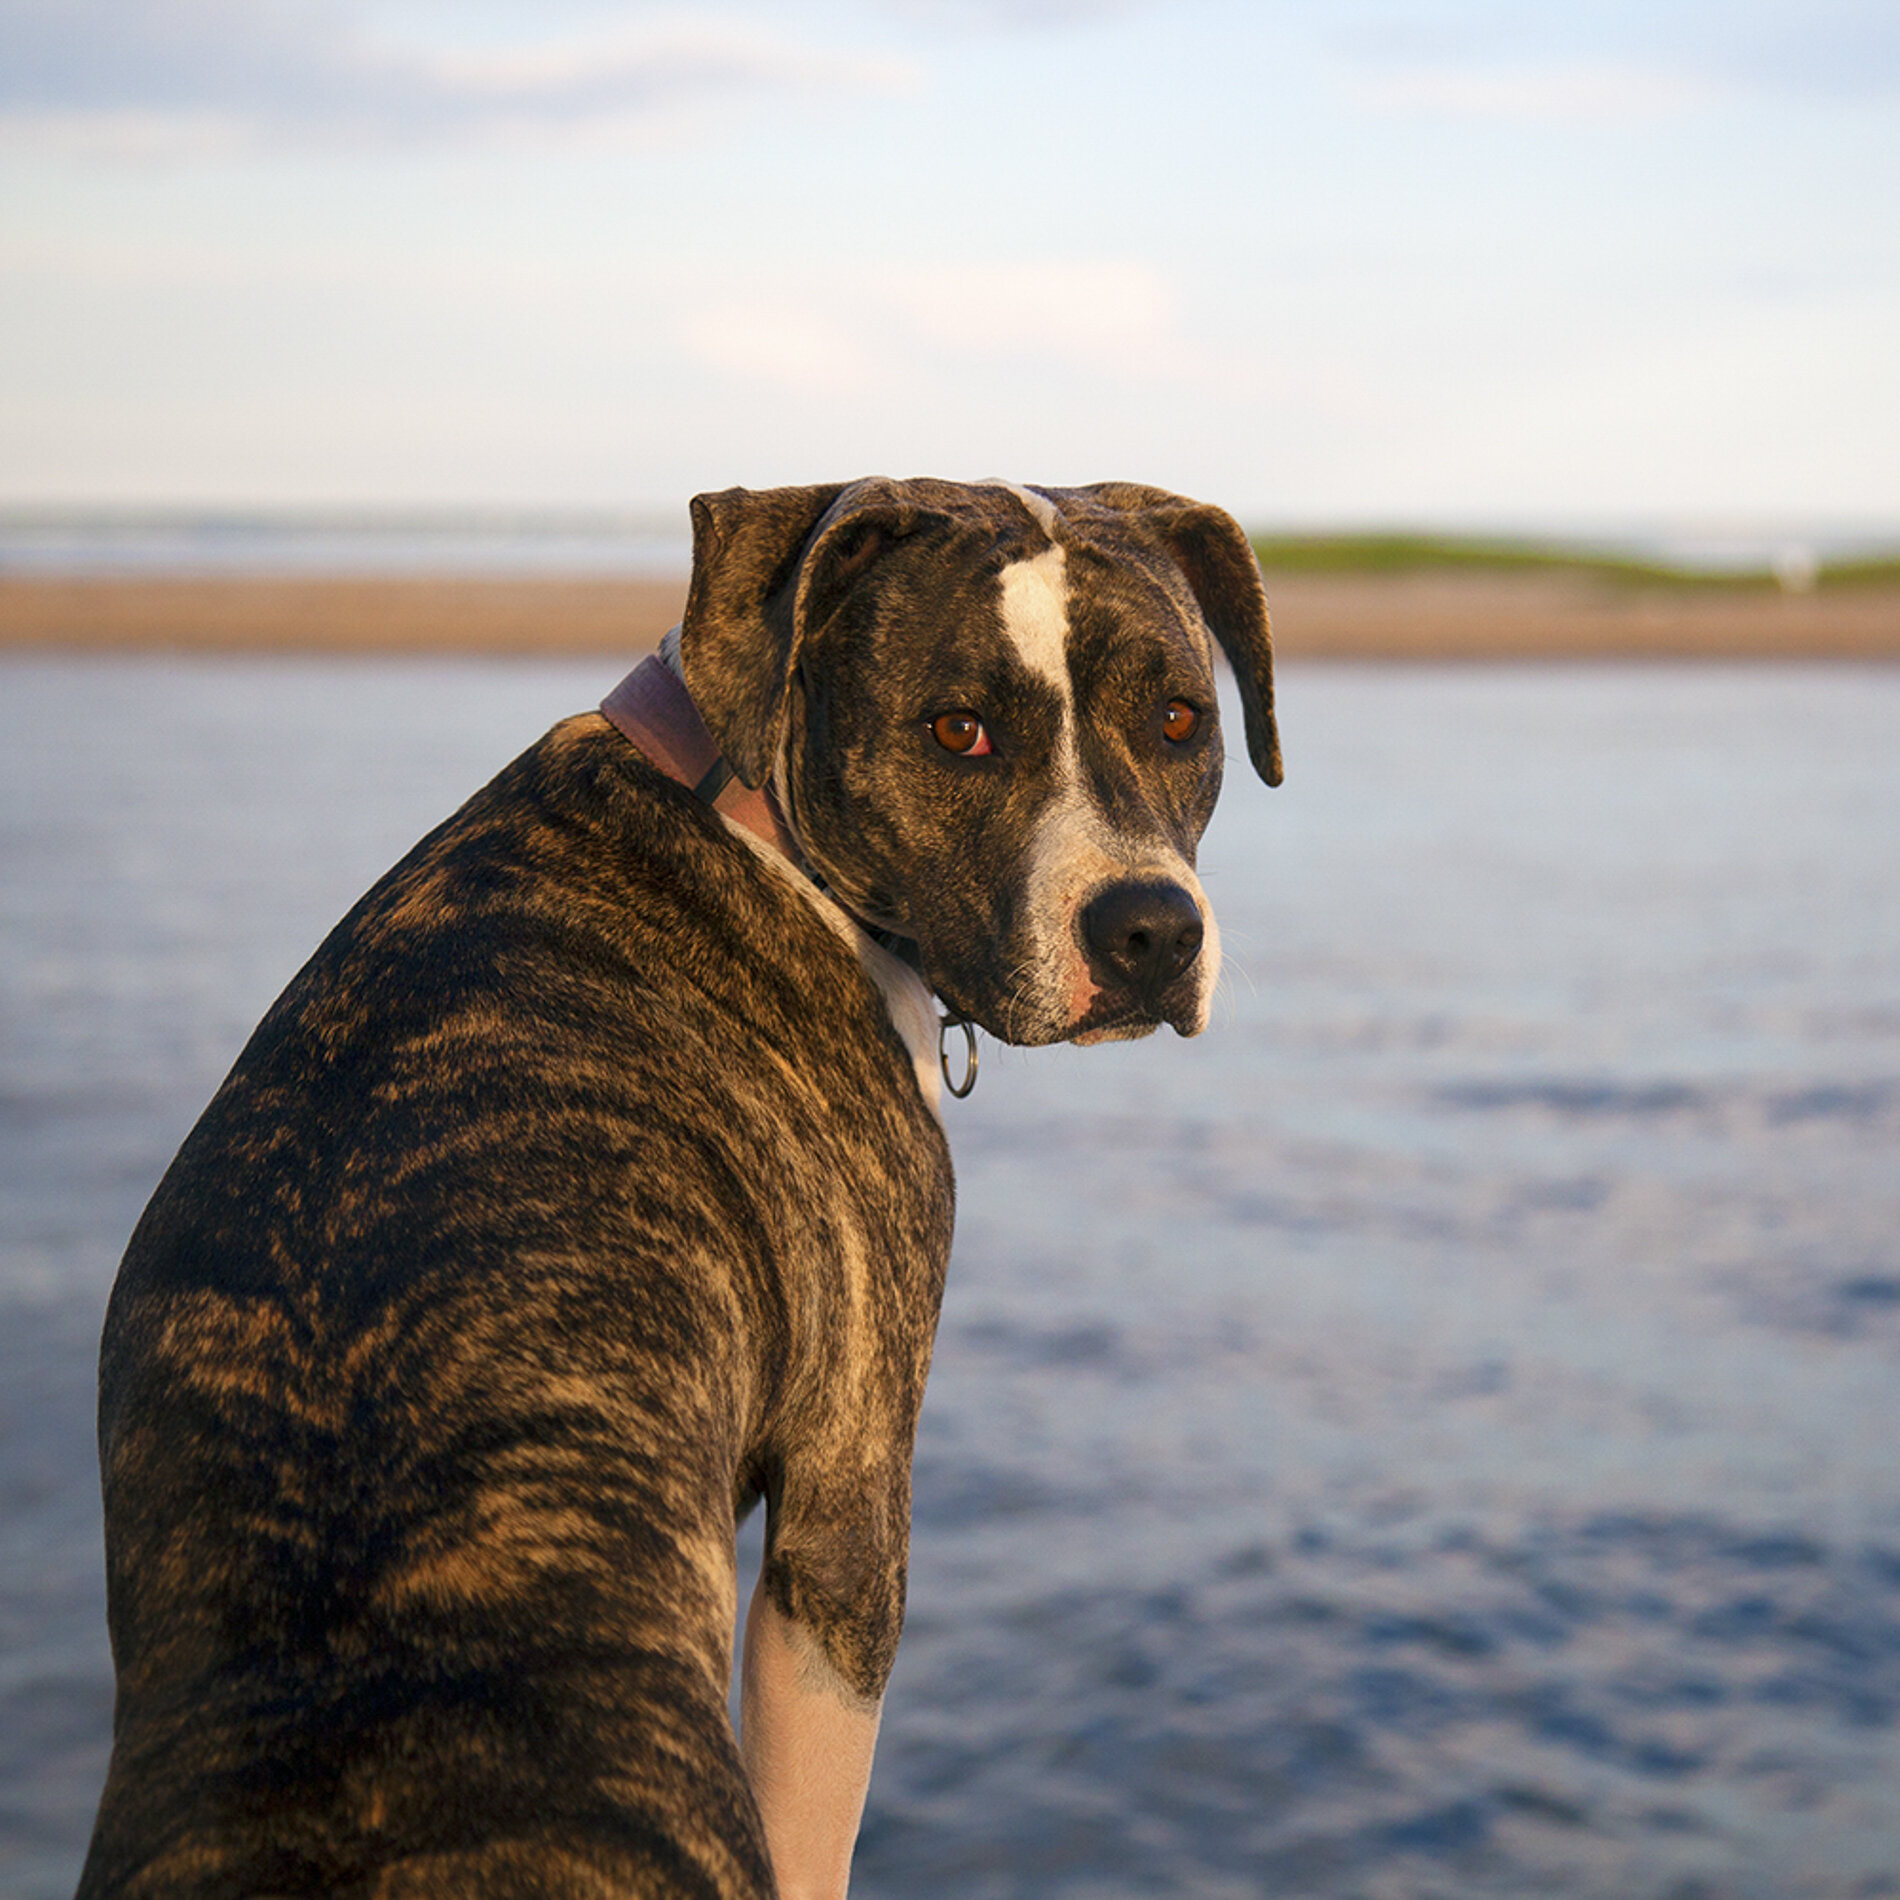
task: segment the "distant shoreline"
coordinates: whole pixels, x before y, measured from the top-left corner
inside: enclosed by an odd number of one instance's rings
[[[1888,575],[1794,592],[1756,586],[1613,579],[1584,570],[1469,567],[1388,573],[1277,571],[1268,563],[1277,650],[1287,659],[1428,661],[1617,659],[1900,660],[1900,579]],[[0,651],[297,653],[636,654],[649,650],[683,610],[686,578],[574,576],[57,575],[0,573]]]
[[[680,616],[686,591],[684,578],[561,576],[210,575],[64,576],[0,574],[0,650],[114,651],[545,654],[648,651]]]

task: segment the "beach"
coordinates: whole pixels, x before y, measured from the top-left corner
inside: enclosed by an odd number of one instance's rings
[[[17,650],[516,654],[548,657],[646,651],[681,614],[687,582],[681,576],[245,575],[0,575],[0,648]],[[1277,648],[1285,657],[1312,660],[1704,659],[1875,660],[1900,658],[1900,583],[1828,584],[1803,593],[1739,584],[1630,585],[1583,574],[1478,571],[1383,575],[1267,574]]]
[[[499,577],[387,575],[0,575],[0,648],[111,651],[566,654],[647,650],[679,617],[686,593],[684,577]]]

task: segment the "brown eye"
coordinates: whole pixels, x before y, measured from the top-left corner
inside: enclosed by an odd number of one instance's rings
[[[1192,737],[1199,725],[1200,715],[1193,706],[1182,700],[1176,699],[1168,702],[1164,711],[1162,726],[1165,737],[1174,744],[1182,744]]]
[[[965,708],[937,715],[931,722],[931,730],[938,743],[951,753],[966,757],[982,756],[991,753],[993,749],[982,721],[975,713]]]

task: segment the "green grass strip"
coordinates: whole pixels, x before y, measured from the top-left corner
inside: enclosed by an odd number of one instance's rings
[[[1530,541],[1389,532],[1332,534],[1257,534],[1250,538],[1266,572],[1374,576],[1393,576],[1451,572],[1562,575],[1627,586],[1749,591],[1777,588],[1785,583],[1772,568],[1710,570]],[[1886,558],[1822,565],[1811,579],[1816,586],[1900,584],[1900,559]]]

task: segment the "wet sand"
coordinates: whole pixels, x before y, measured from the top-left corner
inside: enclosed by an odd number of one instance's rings
[[[1839,585],[1804,593],[1735,586],[1636,587],[1577,576],[1480,574],[1361,577],[1291,575],[1279,580],[1268,575],[1277,647],[1288,657],[1367,660],[1643,658],[1900,659],[1900,587]]]
[[[652,646],[682,611],[686,580],[661,578],[271,577],[0,577],[0,649],[523,653],[545,655],[637,652]],[[1268,573],[1277,643],[1283,656],[1296,659],[1445,660],[1616,658],[1900,659],[1900,586],[1840,585],[1798,594],[1743,587],[1636,587],[1565,575],[1439,574],[1373,577]]]
[[[246,577],[141,576],[124,578],[0,576],[0,648],[233,651],[577,654],[647,651],[679,617],[685,597],[685,580],[640,578]]]

